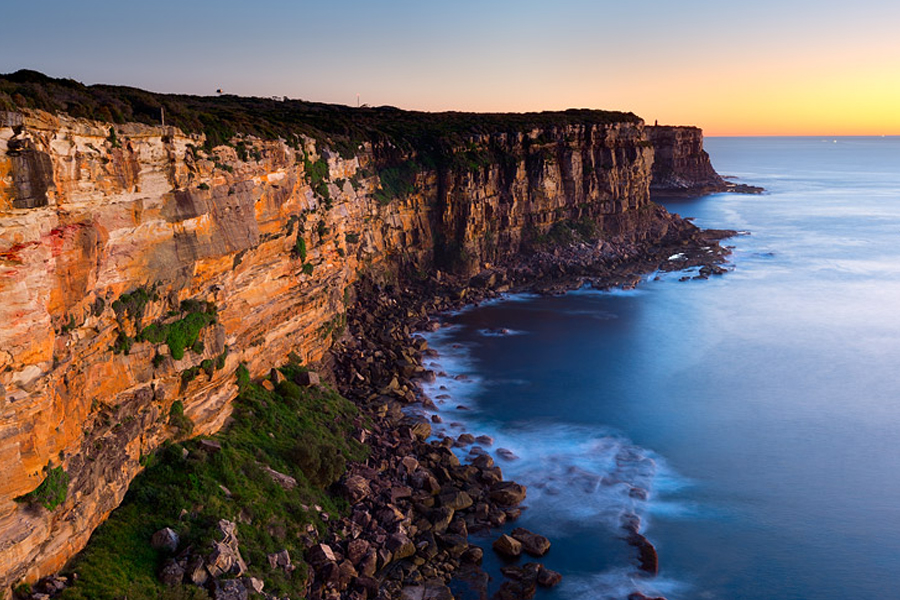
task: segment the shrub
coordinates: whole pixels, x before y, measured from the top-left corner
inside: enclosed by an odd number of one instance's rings
[[[43,470],[46,474],[44,479],[40,485],[33,491],[15,498],[16,502],[28,503],[33,505],[38,504],[51,511],[53,510],[66,499],[69,476],[61,465],[52,469],[49,462]]]
[[[168,423],[180,431],[183,435],[187,436],[193,431],[194,425],[190,418],[185,415],[182,401],[176,400],[170,408]],[[190,372],[188,381],[192,380],[198,372],[196,366],[182,373],[182,382],[184,383],[186,374]]]
[[[307,256],[307,248],[306,243],[299,233],[298,234],[293,250],[293,254],[297,257],[302,261],[305,261]]]
[[[313,271],[314,271],[314,267],[311,263],[307,262],[302,265],[302,273],[306,275],[312,275]]]

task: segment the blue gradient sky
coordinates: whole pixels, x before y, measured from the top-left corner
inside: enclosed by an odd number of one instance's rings
[[[46,1],[10,2],[2,10],[6,25],[0,38],[0,73],[25,67],[90,83],[117,83],[163,92],[213,94],[217,88],[243,95],[277,95],[355,105],[357,92],[365,103],[428,110],[520,111],[585,107],[630,110],[650,121],[699,125],[712,134],[900,134],[900,1],[757,0],[751,4],[687,0],[548,1],[516,0],[433,2],[390,0],[377,2],[197,1]]]

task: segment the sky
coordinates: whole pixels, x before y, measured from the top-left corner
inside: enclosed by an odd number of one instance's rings
[[[278,96],[352,105],[358,102],[427,111],[511,112],[588,108],[632,111],[650,123],[696,125],[710,135],[900,135],[900,2],[893,0],[758,0],[736,3],[725,0],[455,0],[451,2],[392,0],[241,0],[157,0],[153,2],[129,0],[32,0],[8,2],[3,8],[4,33],[0,37],[0,73],[26,68],[87,83],[122,84],[160,92],[212,95],[218,89],[241,95]]]

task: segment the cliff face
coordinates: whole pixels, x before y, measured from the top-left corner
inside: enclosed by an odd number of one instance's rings
[[[570,126],[480,135],[458,150],[461,168],[419,168],[407,174],[410,185],[400,197],[386,196],[388,174],[377,170],[375,157],[389,149],[363,144],[352,158],[344,158],[308,138],[299,145],[245,138],[240,146],[201,151],[202,139],[173,129],[132,124],[114,126],[31,111],[27,114],[0,113],[0,366],[0,589],[53,571],[84,546],[93,529],[118,505],[144,457],[166,440],[185,435],[184,420],[169,418],[181,405],[196,434],[215,432],[227,421],[236,392],[235,371],[243,362],[252,376],[262,375],[293,351],[310,364],[322,358],[341,331],[353,284],[364,272],[387,278],[401,269],[431,272],[436,262],[470,274],[516,253],[530,235],[545,233],[557,222],[592,219],[610,233],[638,235],[634,223],[648,208],[653,153],[641,123]],[[53,510],[13,500],[39,487],[46,466],[63,466],[70,477],[65,500]]]
[[[645,128],[648,138],[655,150],[655,156],[652,172],[651,190],[654,194],[665,195],[699,195],[724,191],[730,187],[713,168],[708,154],[703,148],[703,139],[702,130],[696,127],[666,126],[649,126]]]

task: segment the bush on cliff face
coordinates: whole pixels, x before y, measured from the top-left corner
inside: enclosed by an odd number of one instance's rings
[[[49,462],[44,469],[46,476],[40,485],[33,491],[21,496],[14,498],[16,502],[28,503],[42,506],[48,510],[52,511],[66,499],[69,476],[61,465],[52,469]]]
[[[168,588],[158,581],[158,573],[168,555],[149,546],[151,534],[166,525],[178,531],[183,547],[204,548],[214,536],[219,518],[237,522],[240,550],[249,567],[249,574],[265,580],[267,593],[302,598],[306,577],[305,564],[295,559],[298,569],[290,575],[269,565],[265,555],[287,549],[292,557],[304,556],[303,537],[309,524],[322,531],[324,526],[316,505],[335,517],[348,509],[344,500],[329,494],[326,488],[342,474],[347,460],[365,460],[366,448],[351,437],[357,412],[355,406],[327,387],[302,387],[298,375],[306,369],[293,362],[279,369],[285,378],[272,392],[250,381],[246,369],[239,369],[240,396],[235,400],[234,420],[227,430],[215,436],[221,448],[195,440],[165,446],[145,462],[148,468],[134,480],[123,503],[94,534],[87,548],[66,569],[80,573],[78,583],[64,592],[64,600],[137,600],[161,598],[198,600],[207,597],[205,591],[190,585]],[[267,468],[295,478],[299,484],[291,490],[278,485]]]

